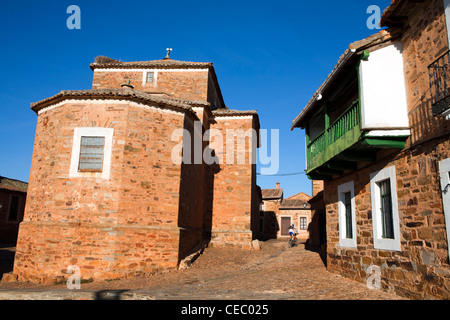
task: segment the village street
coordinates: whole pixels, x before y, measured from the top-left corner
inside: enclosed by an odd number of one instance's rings
[[[129,299],[174,300],[365,300],[393,300],[402,298],[394,294],[376,290],[371,290],[365,285],[328,272],[318,252],[306,249],[304,244],[288,250],[286,240],[272,240],[262,243],[262,251],[245,251],[228,248],[207,248],[204,252],[190,268],[184,271],[178,271],[141,278],[101,282],[82,283],[81,290],[68,290],[66,284],[43,286],[20,283],[0,283],[0,299],[105,299],[112,298]]]

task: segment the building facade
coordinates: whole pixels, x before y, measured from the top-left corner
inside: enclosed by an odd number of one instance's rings
[[[303,192],[297,194],[285,199],[283,198],[284,194],[278,182],[275,189],[262,189],[262,203],[260,209],[260,227],[262,239],[270,239],[285,238],[289,237],[289,228],[293,223],[298,232],[298,239],[305,241],[310,238],[310,225],[312,217],[310,204],[308,202],[312,197]]]
[[[91,66],[94,73],[91,90],[63,91],[54,96],[32,104],[31,108],[38,116],[25,216],[20,228],[13,273],[21,280],[50,283],[70,276],[68,266],[78,266],[82,279],[115,279],[138,276],[177,268],[182,259],[207,243],[218,246],[227,245],[250,249],[253,236],[252,222],[258,215],[256,200],[256,165],[252,160],[258,147],[259,120],[256,111],[231,110],[225,105],[212,63],[203,63],[172,60],[168,55],[165,59],[139,62],[123,62],[99,56]],[[226,135],[230,129],[241,130],[234,136]]]
[[[16,244],[20,222],[23,220],[28,183],[0,176],[0,243],[5,244]]]
[[[305,108],[294,121],[292,128],[299,127],[306,130],[307,142],[307,173],[311,179],[324,180],[323,200],[326,209],[327,269],[376,288],[394,292],[402,296],[415,299],[433,298],[450,299],[449,235],[450,231],[449,191],[450,131],[448,116],[450,109],[448,101],[449,9],[447,1],[437,0],[414,2],[398,0],[393,2],[383,15],[381,25],[388,28],[369,38],[353,43],[341,58],[335,68]]]

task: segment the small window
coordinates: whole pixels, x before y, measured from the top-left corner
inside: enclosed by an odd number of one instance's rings
[[[378,185],[380,192],[381,215],[382,229],[382,237],[386,239],[394,239],[393,221],[392,208],[392,199],[390,185],[390,179],[379,182]]]
[[[11,221],[16,221],[18,220],[19,210],[19,197],[17,196],[11,196],[11,197],[8,220]]]
[[[84,172],[101,172],[103,165],[103,157],[105,141],[105,137],[81,137],[80,153],[79,162],[79,171]]]
[[[372,208],[372,219],[374,247],[376,249],[396,251],[401,251],[400,231],[400,227],[398,207],[398,201],[396,185],[396,180],[395,167],[393,166],[371,174],[370,179],[371,200]]]
[[[346,225],[346,238],[349,239],[353,239],[352,217],[351,196],[351,192],[348,192],[344,194],[345,217]]]
[[[300,217],[300,230],[307,230],[307,218],[305,217]]]
[[[338,212],[339,242],[339,246],[349,248],[357,248],[356,237],[356,220],[355,213],[356,215],[355,203],[354,184],[353,180],[338,186]]]
[[[114,129],[110,128],[92,127],[78,127],[74,129],[74,134],[69,174],[69,178],[80,178],[84,177],[99,178],[107,180],[110,178],[112,151]]]
[[[154,72],[147,72],[146,77],[146,83],[153,83],[154,81]]]

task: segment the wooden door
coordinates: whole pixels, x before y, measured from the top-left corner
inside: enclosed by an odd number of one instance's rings
[[[290,235],[289,234],[289,228],[291,224],[291,218],[289,217],[281,217],[281,235],[284,236]]]

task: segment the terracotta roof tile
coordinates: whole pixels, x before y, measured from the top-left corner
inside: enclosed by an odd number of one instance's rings
[[[28,183],[13,179],[8,178],[1,176],[0,177],[0,189],[4,189],[13,191],[26,192],[27,192]]]
[[[263,200],[276,199],[281,199],[283,195],[283,189],[263,189],[261,190],[262,194],[262,198]]]
[[[85,90],[70,90],[62,91],[53,96],[35,103],[31,103],[31,109],[37,113],[40,110],[50,105],[69,98],[76,99],[127,99],[145,102],[151,102],[171,107],[177,109],[191,112],[195,114],[192,110],[192,106],[209,106],[209,103],[200,101],[191,101],[167,97],[163,97],[159,95],[153,95],[145,92],[129,89],[131,88],[124,88],[120,89],[107,89]]]
[[[283,210],[291,209],[289,210],[296,209],[310,209],[310,204],[302,200],[294,199],[284,199],[281,204],[280,207],[280,209],[285,209]]]
[[[205,68],[209,68],[213,67],[213,63],[207,62],[192,62],[167,59],[146,61],[124,62],[119,61],[108,57],[100,56],[95,59],[95,62],[90,65],[90,69],[94,70],[98,68],[160,68],[164,69],[183,68],[194,69]]]

